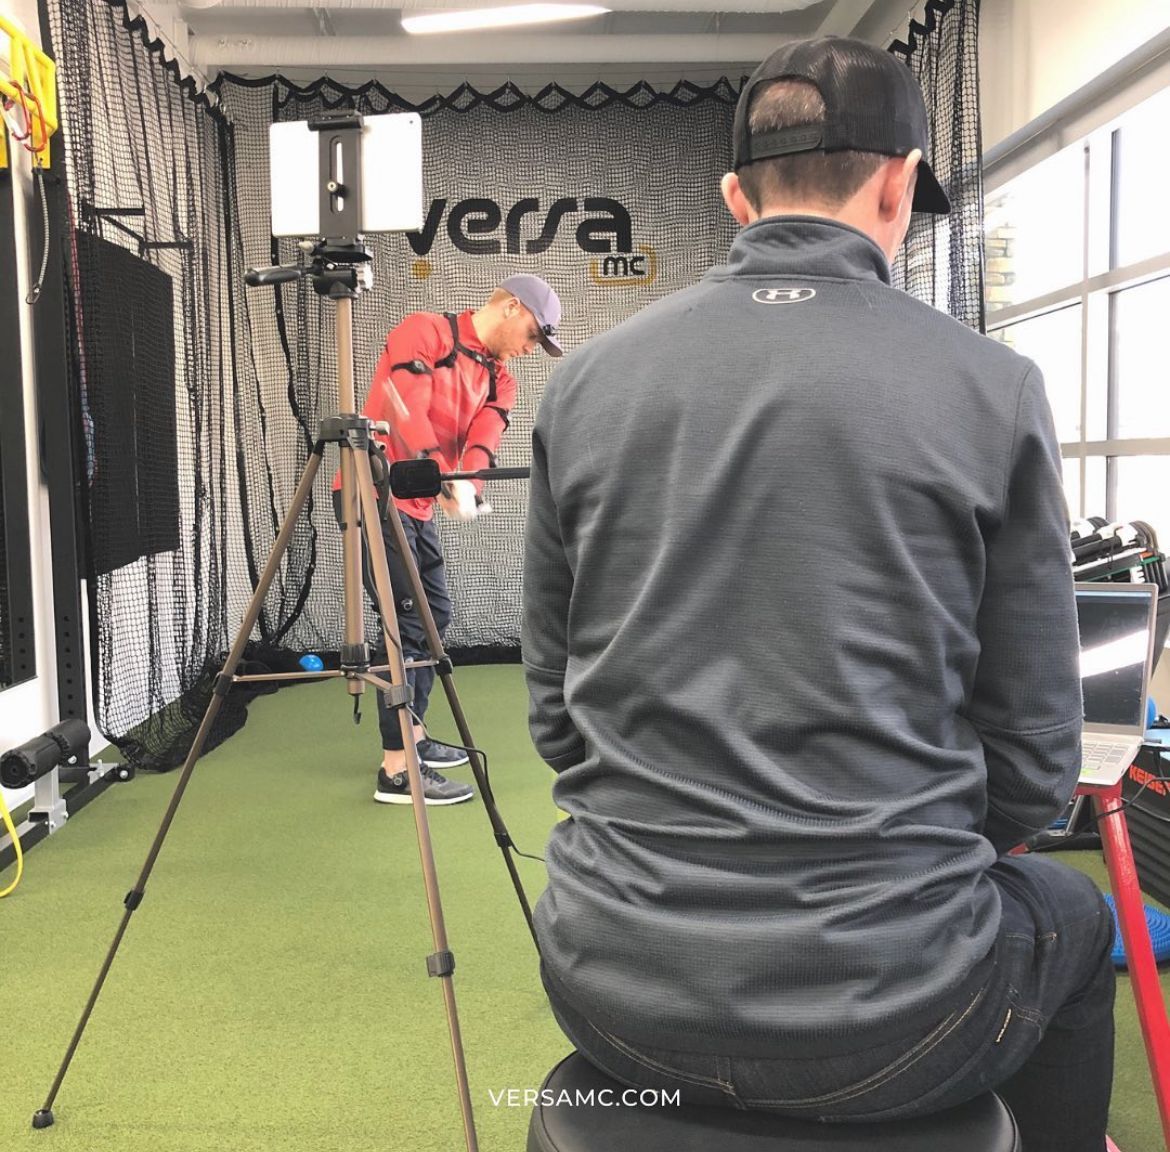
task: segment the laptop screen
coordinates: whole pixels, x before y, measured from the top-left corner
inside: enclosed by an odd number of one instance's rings
[[[1077,587],[1076,597],[1081,649],[1081,666],[1085,719],[1087,723],[1142,727],[1145,713],[1146,664],[1149,650],[1151,590],[1144,587],[1103,584],[1098,588]]]

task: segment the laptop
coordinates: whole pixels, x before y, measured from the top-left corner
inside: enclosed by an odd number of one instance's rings
[[[1075,588],[1081,652],[1081,672],[1084,706],[1084,723],[1080,784],[1110,786],[1121,780],[1137,755],[1144,738],[1148,690],[1151,673],[1158,585],[1100,582],[1076,583]]]

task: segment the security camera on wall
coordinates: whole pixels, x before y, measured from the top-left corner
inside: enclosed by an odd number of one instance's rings
[[[421,117],[415,112],[361,117],[359,175],[360,233],[418,231],[423,223],[422,144]],[[330,152],[323,151],[321,121],[294,121],[270,125],[271,220],[273,236],[317,237],[323,235],[321,181],[325,154],[330,156],[329,170],[339,186],[334,193],[344,199],[346,181],[340,136],[334,143],[324,131]]]

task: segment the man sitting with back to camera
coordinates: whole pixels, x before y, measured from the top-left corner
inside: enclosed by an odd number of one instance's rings
[[[546,986],[560,1025],[579,1050],[605,1072],[630,1085],[682,1090],[684,1102],[764,1109],[827,1122],[884,1121],[939,1111],[996,1088],[1014,1111],[1028,1152],[1102,1152],[1112,1077],[1112,916],[1088,878],[1045,857],[1006,854],[1061,813],[1077,781],[1082,719],[1075,606],[1059,454],[1041,376],[1034,364],[891,286],[890,269],[914,210],[944,214],[950,204],[926,162],[926,107],[909,68],[862,41],[828,38],[783,46],[759,67],[740,96],[724,199],[742,228],[724,266],[586,344],[550,380],[536,421],[525,561],[523,645],[535,746],[558,774],[553,797],[569,818],[555,826],[547,852],[549,884],[535,911]]]

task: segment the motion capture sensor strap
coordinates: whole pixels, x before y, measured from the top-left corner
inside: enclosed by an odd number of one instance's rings
[[[493,468],[497,467],[497,459],[494,453],[485,445],[478,443],[473,443],[465,448],[463,453],[464,457],[469,451],[476,450],[483,452],[489,460],[488,468]]]
[[[415,375],[433,375],[432,369],[427,366],[425,362],[420,359],[414,359],[414,360],[393,365],[391,368],[391,373],[401,370],[407,371]]]
[[[491,404],[485,404],[485,408],[492,410],[499,416],[503,423],[506,431],[510,426],[510,415],[508,410],[502,408],[497,405]]]
[[[435,361],[435,367],[453,367],[457,354],[462,354],[473,360],[488,372],[489,379],[488,404],[497,399],[497,380],[498,362],[494,359],[467,347],[459,338],[457,315],[450,313],[443,313],[450,326],[453,343],[452,351],[440,360]]]

